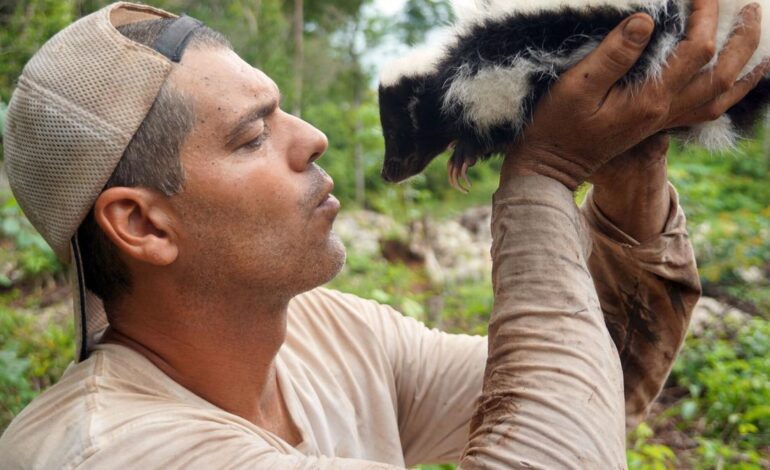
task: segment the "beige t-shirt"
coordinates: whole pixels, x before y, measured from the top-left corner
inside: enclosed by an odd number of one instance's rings
[[[59,382],[21,413],[4,435],[0,454],[8,468],[250,468],[283,468],[301,461],[308,469],[324,462],[324,455],[384,462],[401,467],[421,462],[457,460],[468,435],[468,420],[480,390],[487,344],[483,337],[450,335],[429,329],[385,306],[350,295],[320,288],[298,297],[290,304],[287,339],[276,359],[277,378],[289,411],[303,438],[296,450],[276,436],[235,415],[223,411],[177,384],[141,355],[125,347],[111,344],[99,345],[88,360],[70,367]],[[300,459],[304,456],[316,456],[319,461]]]
[[[140,355],[118,345],[101,345],[85,362],[71,366],[57,384],[39,397],[18,416],[0,439],[1,468],[385,468],[461,460],[464,467],[535,468],[624,468],[624,406],[631,420],[639,419],[662,385],[681,342],[698,291],[697,276],[682,217],[672,191],[672,214],[662,237],[641,245],[616,231],[589,201],[581,215],[564,187],[546,177],[517,178],[496,194],[493,219],[495,304],[490,329],[488,358],[486,338],[440,333],[375,302],[320,288],[298,297],[289,306],[287,338],[276,359],[277,377],[290,414],[303,439],[296,449],[272,434],[209,403],[178,385]],[[639,312],[639,303],[655,307],[654,316]],[[626,381],[624,405],[623,373]]]

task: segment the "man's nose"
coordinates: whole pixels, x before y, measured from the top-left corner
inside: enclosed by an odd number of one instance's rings
[[[307,122],[292,116],[296,127],[294,135],[296,136],[292,143],[290,164],[293,170],[300,172],[305,170],[307,166],[318,159],[324,154],[328,147],[328,140],[325,134]]]

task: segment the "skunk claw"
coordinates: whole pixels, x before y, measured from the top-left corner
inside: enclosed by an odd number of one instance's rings
[[[467,194],[467,189],[460,184],[459,180],[462,170],[462,169],[458,167],[449,159],[447,166],[448,178],[450,185],[459,191]]]
[[[453,179],[454,168],[451,162],[452,161],[448,161],[447,168],[448,181],[450,185],[454,187],[455,183]]]
[[[458,141],[455,145],[454,151],[448,162],[449,181],[451,185],[460,191],[467,194],[472,186],[468,178],[467,173],[468,169],[476,164],[478,160],[478,150],[474,145],[465,143]]]
[[[474,164],[467,161],[462,164],[462,166],[460,170],[461,180],[464,183],[462,188],[466,189],[466,194],[472,186],[472,185],[467,176],[467,172],[470,167]]]

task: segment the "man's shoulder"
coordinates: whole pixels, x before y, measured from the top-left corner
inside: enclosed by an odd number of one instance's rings
[[[121,435],[136,429],[152,429],[170,420],[180,423],[187,419],[199,421],[214,412],[185,395],[185,391],[160,373],[156,374],[151,363],[129,349],[118,345],[99,345],[88,360],[70,366],[60,380],[30,403],[13,421],[0,438],[0,454],[7,468],[62,468],[73,467],[122,439]]]
[[[36,398],[13,420],[0,439],[0,452],[11,468],[58,468],[73,464],[82,456],[90,452],[98,438],[99,430],[103,423],[99,416],[107,406],[105,399],[109,394],[119,392],[122,386],[115,369],[130,369],[130,359],[121,358],[114,350],[97,350],[86,360],[78,364],[71,364],[57,383]]]
[[[9,468],[48,468],[63,467],[65,462],[70,461],[87,446],[87,438],[91,421],[88,417],[92,411],[89,406],[87,389],[93,382],[86,378],[92,374],[93,364],[85,363],[75,366],[71,364],[60,381],[36,398],[21,411],[15,418],[0,438],[0,454]]]

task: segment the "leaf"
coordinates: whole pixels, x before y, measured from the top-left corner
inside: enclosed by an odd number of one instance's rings
[[[390,302],[391,298],[391,296],[386,292],[380,289],[375,289],[370,294],[371,298],[381,303],[386,303]]]
[[[743,416],[743,420],[746,421],[753,422],[763,418],[770,418],[770,405],[761,405],[753,408],[746,412]],[[770,380],[766,376],[765,380]],[[770,399],[770,397],[766,398]]]
[[[696,415],[698,411],[698,404],[693,400],[688,400],[682,405],[681,410],[681,415],[683,419],[689,421],[693,419]]]
[[[15,237],[21,230],[21,224],[17,218],[6,218],[2,223],[0,228],[4,234],[11,237]]]
[[[748,434],[752,434],[758,432],[759,429],[758,429],[756,425],[749,423],[741,423],[738,428],[739,429],[739,433],[744,436]]]
[[[410,298],[406,298],[401,302],[401,307],[402,313],[410,317],[420,320],[424,319],[424,310],[423,306],[419,303]]]

